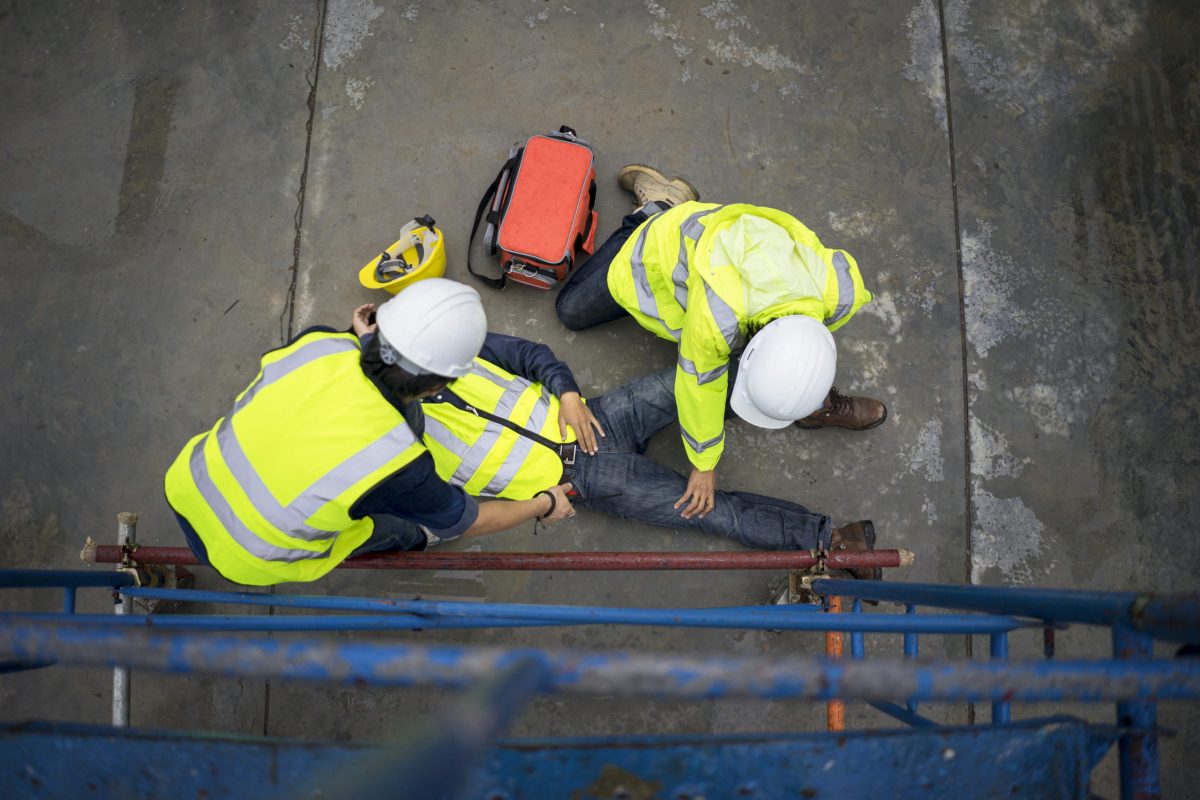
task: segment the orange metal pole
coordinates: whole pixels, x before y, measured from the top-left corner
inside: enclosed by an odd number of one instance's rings
[[[845,706],[842,700],[828,700],[827,705],[827,731],[845,731]],[[843,655],[843,648],[842,633],[833,631],[825,631],[825,648],[827,658],[840,659]],[[842,600],[840,596],[833,595],[829,597],[828,613],[840,613],[842,609]]]

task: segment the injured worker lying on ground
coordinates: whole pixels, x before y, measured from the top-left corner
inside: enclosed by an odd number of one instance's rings
[[[470,371],[420,403],[424,418],[424,441],[442,478],[473,495],[525,500],[562,483],[570,483],[573,502],[583,508],[657,526],[696,529],[725,537],[751,548],[778,550],[840,549],[850,551],[873,549],[876,536],[871,521],[854,522],[834,529],[830,517],[786,500],[743,492],[717,492],[709,513],[689,512],[681,498],[687,478],[644,454],[650,439],[676,420],[673,368],[644,377],[583,403],[572,372],[546,345],[490,332]],[[854,577],[878,579],[878,570],[862,569]],[[371,333],[364,333],[364,352],[372,351]]]
[[[791,502],[742,492],[718,492],[710,509],[697,509],[683,502],[684,477],[644,455],[648,441],[676,418],[672,371],[650,375],[585,403],[569,368],[542,344],[486,332],[486,318],[476,291],[453,281],[433,277],[407,288],[383,305],[356,308],[349,332],[316,326],[263,356],[260,371],[226,416],[187,443],[167,472],[164,488],[190,546],[200,560],[234,582],[258,585],[318,579],[346,558],[360,553],[422,549],[442,541],[497,532],[536,519],[549,524],[575,515],[575,505],[650,524],[707,531],[758,549],[862,551],[874,548],[874,527],[866,521],[833,528],[829,518]],[[854,577],[878,578],[878,570],[862,569]]]

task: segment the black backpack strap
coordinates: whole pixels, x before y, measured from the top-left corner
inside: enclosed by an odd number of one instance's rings
[[[589,191],[589,199],[587,215],[587,221],[583,230],[582,241],[586,241],[590,233],[593,222],[593,216],[591,212],[594,210],[597,193],[597,188],[596,183],[593,179],[590,184]]]
[[[471,260],[471,253],[478,228],[482,218],[494,199],[498,188],[505,175],[512,169],[522,154],[519,152],[506,162],[484,194],[477,208],[467,250],[467,264],[469,272],[485,284],[497,289],[503,289],[508,275],[502,272],[499,278],[490,277],[477,272],[473,267]],[[498,228],[502,212],[493,219],[488,218]]]

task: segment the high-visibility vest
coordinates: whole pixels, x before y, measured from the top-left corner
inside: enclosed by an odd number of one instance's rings
[[[529,499],[538,492],[558,484],[563,474],[563,463],[558,453],[528,436],[456,406],[443,395],[427,398],[422,405],[425,416],[424,442],[434,460],[438,474],[450,484],[462,487],[469,495],[517,500]],[[515,375],[481,358],[476,358],[469,373],[451,382],[446,388],[471,407],[502,418],[555,444],[575,441],[575,434],[569,426],[565,440],[559,432],[559,400],[542,385]]]
[[[305,335],[287,347],[265,354],[257,377],[237,398],[231,412],[210,430],[191,439],[168,470],[165,480],[166,497],[174,510],[188,520],[204,544],[212,566],[231,582],[256,585],[315,580],[339,564],[374,532],[372,520],[350,518],[349,510],[363,495],[426,451],[403,417],[362,372],[358,339],[353,334],[320,332]]]
[[[609,266],[608,286],[613,298],[647,329],[679,345],[675,390],[683,441],[690,462],[701,471],[715,468],[723,449],[729,359],[743,350],[750,336],[775,318],[803,313],[822,321],[834,331],[871,299],[852,255],[824,247],[813,232],[786,212],[744,204],[726,205],[686,202],[649,218],[636,229]]]

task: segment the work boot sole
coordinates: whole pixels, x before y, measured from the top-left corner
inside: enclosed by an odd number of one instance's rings
[[[801,420],[796,420],[795,425],[800,428],[811,430],[825,428],[839,428],[856,432],[870,430],[875,428],[882,424],[888,417],[888,413],[885,405],[884,413],[881,418],[870,424],[862,427],[853,427],[840,425],[813,423],[806,424]]]
[[[661,172],[650,166],[638,164],[630,164],[621,168],[618,173],[618,183],[621,188],[629,192],[634,192],[633,186],[636,175],[640,173],[647,173],[653,176],[665,184],[671,185],[691,195],[695,201],[699,201],[701,195],[696,188],[686,180],[678,176],[669,179]]]

